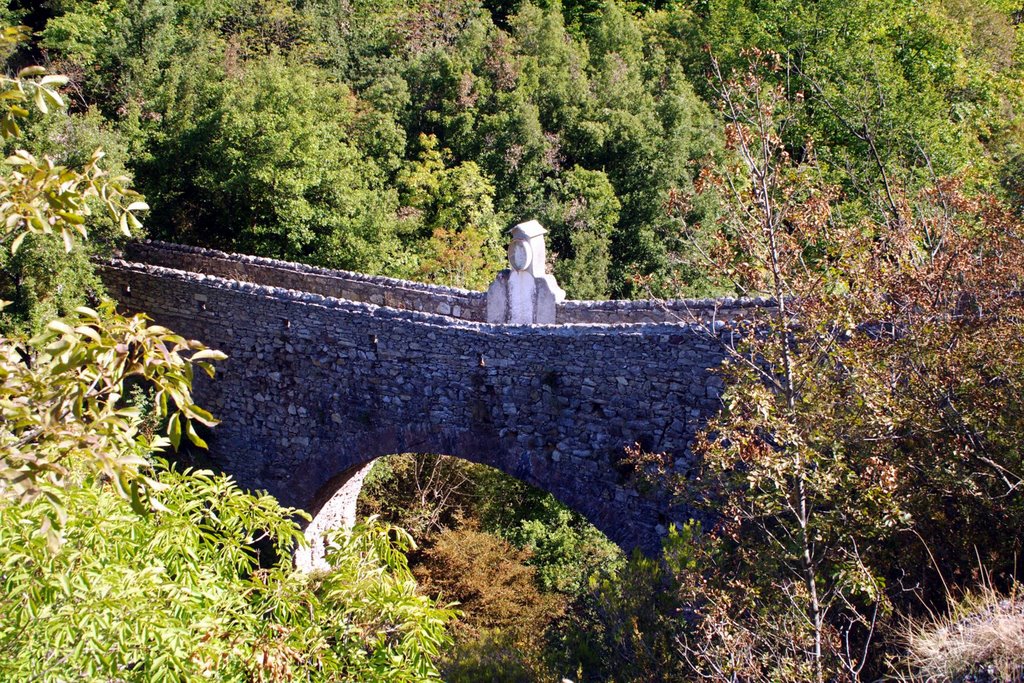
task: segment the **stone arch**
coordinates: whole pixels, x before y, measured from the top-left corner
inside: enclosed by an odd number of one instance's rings
[[[304,571],[330,568],[324,560],[326,534],[332,529],[351,528],[357,521],[357,503],[365,479],[378,460],[396,455],[399,452],[386,452],[359,459],[358,463],[325,478],[317,492],[303,509],[313,517],[303,530],[310,547],[296,551],[295,560],[297,568]],[[613,520],[621,521],[621,517],[600,514],[607,506],[602,503],[595,507],[579,507],[579,501],[569,496],[567,501],[564,491],[552,491],[545,481],[527,473],[510,471],[507,458],[469,456],[443,453],[444,456],[491,468],[548,494],[580,515],[627,552],[639,544],[645,547],[661,539],[652,526],[650,531],[655,535],[647,539],[639,538],[634,534],[623,536],[621,523],[607,523]]]
[[[585,518],[612,540],[628,551],[637,545],[638,538],[645,545],[657,544],[657,537],[637,536],[635,528],[623,535],[627,515],[616,509],[609,515],[609,500],[615,506],[615,495],[605,497],[596,489],[579,490],[573,477],[552,477],[550,465],[555,464],[546,453],[514,452],[508,448],[508,441],[487,430],[477,430],[427,423],[396,426],[392,424],[350,435],[345,440],[340,432],[320,441],[321,445],[333,442],[334,446],[323,448],[315,459],[317,466],[297,470],[290,479],[287,503],[309,513],[313,518],[304,530],[310,545],[308,551],[296,556],[296,565],[303,569],[323,568],[323,534],[330,529],[350,526],[356,522],[356,504],[365,478],[377,459],[401,453],[435,453],[493,468],[528,485],[550,494],[562,503]],[[640,497],[633,492],[632,496],[620,496],[618,502]],[[216,449],[218,445],[215,436],[210,443]],[[656,533],[654,525],[650,525],[649,534]]]

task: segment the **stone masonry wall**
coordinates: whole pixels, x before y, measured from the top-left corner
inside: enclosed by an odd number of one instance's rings
[[[717,321],[729,322],[750,319],[756,311],[773,305],[771,300],[759,298],[724,298],[714,299],[650,300],[566,301],[557,306],[556,319],[557,324],[592,324],[712,322]]]
[[[406,452],[445,453],[492,466],[550,493],[582,514],[623,547],[655,550],[669,520],[683,521],[696,513],[687,506],[672,505],[662,491],[642,491],[621,459],[631,444],[674,455],[676,471],[686,475],[694,463],[689,444],[708,416],[720,408],[721,379],[712,373],[730,340],[728,326],[684,323],[526,326],[491,325],[298,291],[309,280],[325,288],[333,273],[234,257],[225,261],[212,254],[143,246],[130,253],[191,268],[200,256],[204,267],[243,278],[256,266],[262,276],[278,278],[286,288],[115,260],[99,268],[111,293],[126,309],[146,311],[158,322],[229,354],[214,382],[201,379],[195,388],[200,402],[224,420],[209,437],[213,458],[245,487],[267,489],[284,503],[319,513],[339,490],[352,497],[345,484],[378,456]]]

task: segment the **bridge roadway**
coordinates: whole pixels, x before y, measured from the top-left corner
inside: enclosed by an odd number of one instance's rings
[[[285,505],[303,508],[315,516],[306,531],[315,544],[306,565],[318,562],[322,530],[354,519],[356,497],[369,465],[380,456],[409,452],[441,453],[488,465],[548,492],[585,517],[626,550],[656,551],[670,521],[683,521],[697,513],[688,503],[671,500],[664,490],[642,486],[623,460],[626,448],[636,442],[649,451],[670,453],[677,473],[689,475],[695,462],[690,446],[696,432],[720,405],[721,379],[713,373],[732,334],[725,321],[743,317],[764,301],[620,302],[559,302],[554,325],[484,324],[485,294],[145,241],[99,269],[109,291],[126,310],[147,312],[155,321],[228,354],[214,381],[197,379],[197,400],[223,420],[208,438],[215,462],[245,487],[270,491]]]

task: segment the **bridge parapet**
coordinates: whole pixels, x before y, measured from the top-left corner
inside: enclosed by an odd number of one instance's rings
[[[125,260],[187,272],[198,273],[239,281],[405,310],[431,313],[466,321],[485,322],[488,318],[487,293],[339,270],[328,269],[266,258],[226,253],[221,251],[155,241],[144,241],[127,245],[123,255]],[[566,300],[555,303],[555,324],[566,325],[589,324],[607,325],[734,321],[748,319],[757,311],[773,305],[770,300],[758,298],[722,298],[717,299],[637,300],[584,301]],[[499,274],[498,279],[509,277],[510,269]]]
[[[618,324],[702,323],[711,325],[715,322],[730,323],[752,319],[757,312],[774,306],[773,300],[765,298],[724,298],[718,299],[628,300],[589,301],[568,300],[559,305],[557,312],[557,323],[566,325],[593,324],[601,325]]]
[[[433,313],[462,320],[482,321],[486,319],[486,293],[456,288],[312,266],[267,258],[228,253],[216,250],[147,240],[130,244],[124,249],[123,260],[177,270],[214,276],[230,280],[317,294],[323,296],[406,310]]]

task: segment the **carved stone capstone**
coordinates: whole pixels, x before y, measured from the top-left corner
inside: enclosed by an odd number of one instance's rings
[[[558,285],[554,277],[545,273],[546,251],[544,236],[547,231],[535,219],[513,227],[509,232],[512,238],[508,251],[510,268],[499,273],[487,291],[487,322],[498,324],[556,324],[556,306],[565,299],[565,292]]]

